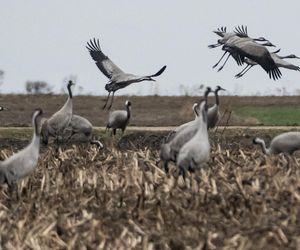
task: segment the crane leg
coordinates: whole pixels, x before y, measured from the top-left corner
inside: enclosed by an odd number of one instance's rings
[[[184,168],[180,167],[179,168],[179,177],[181,174],[184,180],[185,180],[186,175],[185,170]]]
[[[108,109],[109,111],[112,106],[114,98],[115,91],[113,91],[113,92],[110,105],[109,105]]]
[[[106,100],[105,104],[102,109],[106,109],[105,108],[107,105],[111,92],[109,92],[109,93]]]
[[[234,77],[239,78],[241,77],[253,67],[253,65],[250,66],[249,64],[243,71],[239,73]]]
[[[227,53],[229,52],[225,51],[221,58],[219,60],[213,67],[214,68],[218,65],[226,54]]]
[[[229,54],[226,59],[222,66],[218,69],[218,72],[222,70],[225,65],[230,57],[230,54]]]
[[[169,172],[168,161],[164,161],[163,166],[164,164],[164,168],[166,174],[167,173]]]
[[[246,65],[248,66],[244,67],[244,69],[234,76],[237,78],[241,77],[241,76],[243,73],[250,65]]]

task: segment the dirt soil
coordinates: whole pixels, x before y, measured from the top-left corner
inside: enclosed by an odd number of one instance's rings
[[[124,104],[126,99],[130,99],[132,103],[132,113],[131,126],[175,126],[190,120],[195,119],[191,108],[194,102],[199,101],[199,97],[182,96],[178,97],[152,96],[141,97],[137,96],[116,96],[112,109],[124,109]],[[45,117],[49,117],[61,107],[67,99],[67,95],[0,95],[0,105],[7,107],[11,110],[1,112],[0,117],[0,126],[30,126],[32,113],[35,108],[39,107],[43,109]],[[300,102],[300,97],[296,96],[270,97],[249,97],[227,96],[220,96],[221,118],[221,124],[226,124],[229,117],[229,112],[235,107],[248,105],[257,106],[283,105],[298,105]],[[104,103],[105,97],[101,96],[75,96],[73,100],[74,114],[82,115],[91,121],[94,126],[106,126],[108,111],[101,110]],[[228,125],[247,125],[250,121],[245,121],[231,113]],[[210,97],[209,102],[214,104],[214,98]]]

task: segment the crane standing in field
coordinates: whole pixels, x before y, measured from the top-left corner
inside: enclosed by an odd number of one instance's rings
[[[199,116],[196,121],[198,126],[197,131],[193,138],[183,145],[178,154],[177,159],[177,165],[179,168],[180,173],[184,178],[186,170],[193,171],[200,168],[209,160],[210,156],[210,146],[207,128],[207,111],[208,109],[207,104],[207,100],[203,100],[200,104],[200,109]]]
[[[92,133],[93,127],[91,123],[85,118],[81,116],[77,115],[72,115],[71,121],[70,122],[67,128],[64,130],[63,137],[66,137],[66,141],[73,139],[74,139],[79,142],[89,142],[92,144],[97,145],[98,148],[101,149],[103,148],[103,144],[98,140],[93,140],[92,137]],[[46,145],[49,139],[49,136],[51,136],[47,130],[48,129],[47,124],[47,119],[45,119],[41,121],[42,126],[41,127],[41,134],[42,140]]]
[[[272,154],[287,153],[291,154],[295,151],[299,150],[300,148],[300,132],[285,132],[274,137],[271,142],[269,148],[267,148],[263,139],[257,138],[253,139],[253,143],[261,146],[263,153],[267,154],[268,155]]]
[[[190,140],[196,133],[198,129],[198,123],[192,121],[192,124],[186,127],[178,133],[176,133],[173,139],[166,143],[162,144],[160,152],[160,157],[163,162],[164,168],[167,173],[168,171],[168,163],[171,161],[176,162],[176,159],[179,152],[182,146]],[[205,92],[204,94],[204,98],[207,103],[207,97],[210,92],[211,92],[211,88],[207,87]],[[197,117],[196,120],[199,119],[199,110],[195,109]]]
[[[195,116],[195,119],[191,121],[187,122],[183,124],[182,124],[169,133],[167,137],[166,138],[165,143],[167,143],[173,139],[177,132],[178,133],[179,133],[187,127],[192,125],[196,120],[197,116],[198,103],[194,103],[192,108]]]
[[[58,136],[63,134],[64,131],[68,126],[71,120],[73,112],[73,108],[72,99],[73,97],[71,87],[75,84],[71,81],[69,81],[67,86],[68,90],[69,96],[62,108],[55,113],[45,122],[44,122],[43,126],[47,126],[47,128],[43,130],[47,132],[47,136],[43,137],[43,143],[47,144],[48,142],[48,134],[51,136],[55,137],[58,143]]]
[[[208,109],[207,116],[208,119],[207,123],[208,129],[213,128],[215,127],[219,119],[220,114],[219,113],[219,103],[220,105],[218,93],[221,90],[225,91],[226,90],[219,86],[217,86],[214,92],[215,96],[216,103],[211,107]]]
[[[29,145],[22,150],[5,160],[0,163],[0,184],[7,183],[10,187],[18,180],[27,176],[34,170],[37,164],[39,155],[40,143],[40,133],[38,128],[38,124],[37,120],[43,113],[41,109],[36,109],[32,116],[32,125],[34,130],[32,139]]]
[[[108,102],[111,92],[112,92],[111,104],[107,107],[110,109],[112,105],[115,92],[120,89],[125,87],[133,83],[145,81],[155,81],[154,77],[161,75],[165,70],[167,66],[163,66],[157,73],[151,75],[143,76],[139,76],[123,72],[120,68],[109,59],[102,51],[100,47],[99,38],[97,41],[94,37],[93,41],[92,38],[87,44],[86,48],[88,49],[91,56],[96,63],[97,66],[104,75],[110,79],[108,83],[105,85],[105,89],[109,92],[103,109],[107,106]]]
[[[116,129],[121,129],[123,134],[130,120],[131,114],[131,102],[127,100],[126,100],[125,104],[126,108],[126,110],[117,110],[110,112],[107,124],[106,129],[110,129],[111,128],[113,132],[113,135],[116,135]]]

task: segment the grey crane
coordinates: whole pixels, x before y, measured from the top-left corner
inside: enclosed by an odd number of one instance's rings
[[[251,59],[260,65],[269,75],[269,77],[274,79],[275,80],[279,79],[281,77],[281,73],[266,47],[260,44],[259,44],[252,40],[240,40],[237,42],[228,42],[224,44],[222,49],[231,53],[237,53],[243,63],[245,58],[246,57],[250,59]]]
[[[90,144],[95,145],[96,145],[98,149],[103,149],[104,147],[102,143],[98,140],[94,139],[92,139],[92,133],[93,127],[90,121],[87,119],[81,116],[77,115],[73,115],[71,119],[70,123],[66,130],[66,132],[71,132],[71,134],[69,137],[69,139],[73,138],[73,136],[77,136],[77,138],[79,138],[83,141],[90,142]]]
[[[64,130],[63,137],[66,137],[68,141],[69,140],[75,138],[75,136],[78,141],[86,142],[90,142],[92,144],[97,145],[98,148],[101,149],[103,148],[103,144],[98,140],[96,140],[92,139],[92,131],[93,127],[89,120],[81,116],[77,115],[72,115],[71,121],[70,122],[67,128]],[[47,130],[48,128],[47,123],[47,119],[45,119],[41,121],[42,126],[41,127],[41,134],[42,140],[48,142],[50,136]]]
[[[196,133],[198,129],[198,125],[200,125],[196,122],[195,122],[188,126],[180,132],[175,134],[174,138],[166,144],[162,144],[160,153],[160,157],[163,162],[164,167],[166,172],[168,172],[168,163],[171,161],[176,162],[177,155],[182,146],[192,138]],[[211,92],[211,88],[209,87],[208,86],[204,94],[204,98],[207,103],[207,97],[210,92]],[[197,110],[196,114],[199,114],[199,111]],[[197,119],[199,119],[199,115],[197,115]]]
[[[207,128],[207,112],[208,108],[206,100],[203,100],[200,104],[200,116],[197,120],[198,128],[196,133],[188,142],[183,145],[178,154],[177,159],[177,165],[179,168],[180,172],[184,177],[186,170],[193,171],[203,166],[210,158],[210,146]]]
[[[69,139],[71,139],[74,135],[78,135],[82,137],[86,141],[91,139],[92,133],[92,124],[85,118],[81,116],[77,115],[72,115],[69,125],[65,128],[63,135],[65,137],[67,133]],[[41,122],[42,126],[41,127],[41,136],[43,141],[47,142],[49,138],[49,136],[53,136],[48,132],[48,125],[47,127],[48,120],[44,118]]]
[[[107,124],[106,129],[112,129],[114,135],[116,135],[116,131],[117,129],[121,129],[123,134],[130,120],[131,116],[131,102],[128,100],[127,99],[125,103],[126,109],[127,110],[116,110],[109,113],[108,121]]]
[[[193,124],[195,121],[197,117],[197,115],[198,103],[194,103],[192,108],[195,116],[195,119],[191,121],[185,123],[175,128],[175,130],[171,131],[166,138],[165,142],[169,142],[170,141],[174,138],[175,134],[180,132],[186,128],[187,127]]]
[[[115,92],[120,89],[125,87],[133,83],[145,81],[155,81],[154,77],[161,75],[165,70],[167,66],[163,66],[157,73],[151,75],[143,76],[139,76],[123,72],[116,64],[114,64],[112,60],[103,53],[100,47],[99,39],[92,39],[87,44],[86,48],[88,49],[91,56],[96,63],[97,66],[100,70],[106,77],[110,79],[108,83],[105,85],[105,89],[109,92],[103,109],[107,106],[108,102],[111,93],[112,91],[112,96],[110,105],[109,105],[108,109],[110,109],[112,105]]]
[[[299,57],[293,54],[292,54],[285,56],[280,56],[277,54],[280,50],[280,49],[276,51],[271,53],[271,56],[278,68],[284,68],[297,71],[300,71],[300,67],[288,62],[282,59],[288,59],[286,58],[295,59],[300,59]],[[247,65],[242,71],[235,75],[236,78],[240,78],[254,66],[258,64],[254,61],[248,58],[244,58],[246,59],[244,60]]]
[[[47,126],[47,128],[43,130],[47,132],[47,136],[43,136],[43,143],[47,145],[48,141],[47,138],[49,137],[48,134],[49,135],[56,138],[58,142],[58,136],[63,134],[64,130],[68,127],[72,117],[73,113],[72,95],[72,91],[71,89],[72,85],[76,85],[71,81],[69,81],[67,87],[69,95],[69,96],[62,108],[55,113],[45,122],[44,122],[43,126]]]
[[[234,42],[245,41],[250,40],[260,42],[267,42],[262,45],[267,46],[275,46],[266,39],[264,37],[252,38],[248,36],[247,26],[244,27],[243,24],[240,28],[240,26],[236,27],[234,32],[227,33],[226,31],[226,27],[222,27],[216,31],[213,32],[222,37],[222,39],[219,39],[217,44],[213,44],[208,46],[210,48],[215,48],[225,44],[229,42],[233,43]],[[243,62],[237,53],[233,51],[230,52],[225,50],[225,51],[219,60],[213,67],[214,68],[219,64],[227,53],[229,53],[225,61],[222,66],[218,69],[218,71],[222,70],[231,55],[239,66],[240,66],[244,63]]]
[[[221,71],[224,67],[231,55],[239,66],[241,66],[242,65],[244,61],[243,59],[244,59],[237,51],[228,49],[229,48],[225,46],[228,45],[236,45],[243,42],[252,42],[258,45],[263,46],[267,46],[274,47],[275,45],[268,41],[259,45],[256,41],[260,41],[258,39],[254,39],[247,37],[242,37],[234,36],[227,40],[225,44],[223,45],[222,50],[224,50],[225,51],[222,56],[219,60],[213,67],[213,68],[217,66],[221,61],[226,54],[229,53],[223,64],[218,70],[219,71]]]
[[[239,37],[248,37],[247,30],[247,26],[243,27],[245,26],[240,27],[238,26],[234,32],[227,32],[227,28],[225,27],[218,28],[215,32],[214,30],[213,32],[223,38],[217,41],[217,44],[213,44],[208,46],[210,48],[215,48],[220,46],[226,43],[230,38],[238,36]]]
[[[90,121],[83,117],[78,115],[74,115],[73,113],[69,126],[66,128],[66,132],[69,133],[70,133],[69,139],[70,139],[75,135],[81,136],[83,140],[88,141],[91,139],[93,126],[92,125]]]
[[[31,141],[28,146],[13,155],[4,161],[0,162],[0,184],[7,183],[10,187],[18,180],[27,176],[34,170],[37,165],[39,155],[40,145],[40,133],[38,127],[38,122],[37,120],[43,113],[41,109],[37,109],[33,112],[32,119],[32,125],[34,129],[33,136]]]
[[[300,132],[285,132],[274,137],[271,142],[269,148],[267,148],[263,139],[257,138],[253,139],[253,143],[261,146],[263,153],[267,154],[268,155],[272,154],[287,153],[291,154],[295,151],[300,149]]]
[[[207,126],[208,124],[208,129],[213,128],[215,127],[219,119],[220,114],[219,113],[219,99],[218,92],[222,90],[225,91],[225,89],[218,85],[215,90],[214,92],[215,96],[216,103],[211,107],[208,110],[207,117],[208,115],[208,119]]]

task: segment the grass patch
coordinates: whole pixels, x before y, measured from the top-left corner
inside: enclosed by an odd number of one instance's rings
[[[33,131],[31,127],[24,127],[20,128],[10,127],[3,127],[1,128],[0,129],[0,138],[3,139],[28,139],[32,137]]]
[[[245,107],[241,107],[234,110],[238,116],[242,117],[243,118],[248,118],[252,117],[257,119],[258,120],[259,120],[262,125],[279,125],[283,126],[288,125],[300,125],[300,108],[297,106],[275,106],[259,107],[255,107],[247,106]]]

